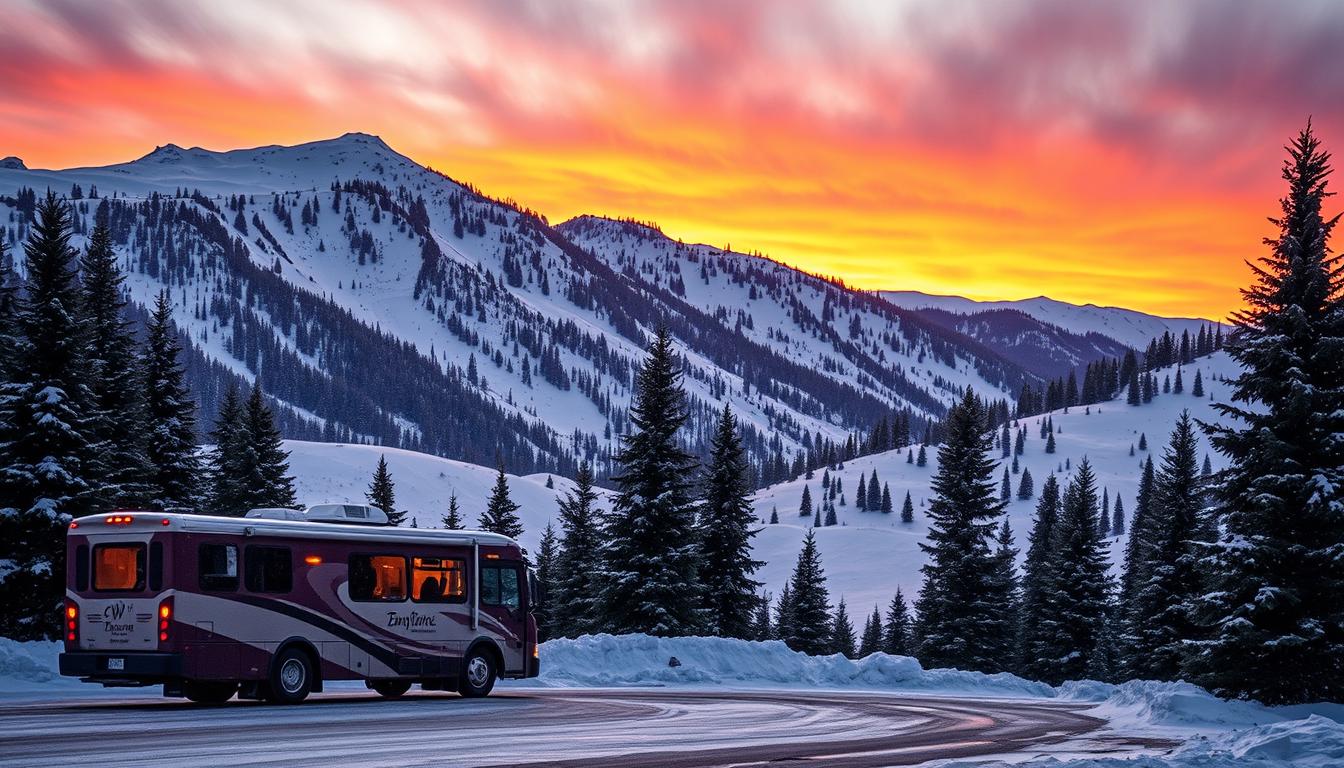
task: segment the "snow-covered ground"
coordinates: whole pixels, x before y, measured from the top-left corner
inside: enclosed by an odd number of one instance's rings
[[[691,689],[779,689],[803,692],[858,690],[965,698],[1058,701],[1082,705],[1086,714],[1106,720],[1107,727],[1090,738],[1141,737],[1181,741],[1181,747],[1161,753],[1135,745],[1127,760],[1086,758],[1071,762],[1066,751],[1033,765],[1104,766],[1169,766],[1215,768],[1227,766],[1302,766],[1309,768],[1344,765],[1344,705],[1328,703],[1287,707],[1266,707],[1253,702],[1220,701],[1200,688],[1184,683],[1131,682],[1117,686],[1089,681],[1067,683],[1057,688],[1005,674],[990,675],[952,670],[925,670],[912,658],[877,654],[855,661],[838,656],[810,657],[790,650],[778,641],[762,643],[714,638],[665,638],[601,635],[548,642],[542,646],[543,672],[540,680],[506,684],[557,687],[681,687]],[[20,643],[0,638],[0,696],[71,698],[128,694],[124,689],[110,692],[55,675],[57,643]],[[158,697],[158,689],[142,689],[143,696]],[[681,666],[668,666],[674,656]]]

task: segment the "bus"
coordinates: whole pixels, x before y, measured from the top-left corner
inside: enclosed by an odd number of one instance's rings
[[[360,680],[383,697],[396,698],[417,684],[424,690],[455,691],[466,697],[488,696],[497,678],[534,678],[539,672],[537,625],[532,613],[538,597],[536,580],[517,541],[488,532],[393,527],[379,508],[358,504],[324,504],[301,511],[285,509],[254,510],[242,518],[138,510],[83,517],[70,522],[67,537],[64,651],[59,658],[59,673],[106,686],[163,686],[164,695],[218,704],[234,697],[297,704],[328,681]]]

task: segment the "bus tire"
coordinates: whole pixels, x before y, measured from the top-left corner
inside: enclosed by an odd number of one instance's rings
[[[238,690],[237,682],[217,681],[189,681],[183,681],[182,689],[184,697],[193,702],[203,704],[221,704],[231,699]]]
[[[386,680],[378,680],[369,682],[367,686],[384,698],[391,699],[395,699],[400,697],[407,693],[412,685],[411,681],[395,679],[390,679]]]
[[[461,673],[458,680],[458,693],[464,697],[475,698],[487,696],[491,691],[496,680],[497,666],[495,655],[488,645],[482,644],[473,647],[463,659]]]
[[[291,646],[282,650],[273,660],[269,683],[271,701],[282,704],[294,704],[302,702],[313,689],[315,674],[312,661],[308,654],[299,647]]]

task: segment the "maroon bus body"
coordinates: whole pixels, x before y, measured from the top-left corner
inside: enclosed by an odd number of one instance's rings
[[[483,654],[494,662],[490,679],[534,677],[539,671],[531,581],[521,548],[514,541],[495,534],[141,512],[86,517],[73,522],[67,536],[66,652],[60,655],[60,673],[107,685],[164,685],[165,695],[189,695],[204,684],[239,684],[241,697],[267,698],[277,659],[296,648],[308,657],[314,675],[310,689],[320,691],[324,680],[363,680],[403,687],[413,682],[432,690],[459,690],[465,675],[464,661]],[[374,557],[381,563],[403,562],[400,599],[358,599],[351,596],[351,564]],[[459,594],[430,599],[436,592],[412,589],[413,562],[456,561],[464,583]],[[203,544],[232,555],[212,567],[225,569],[225,575],[202,576],[210,569]],[[99,589],[99,568],[112,561],[110,579],[123,578],[113,589]],[[495,587],[482,598],[483,580]],[[134,573],[114,568],[133,562]]]

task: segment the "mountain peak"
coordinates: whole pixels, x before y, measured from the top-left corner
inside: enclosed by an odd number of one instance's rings
[[[26,166],[21,158],[14,156],[7,156],[0,160],[0,169],[21,170],[27,170]]]

